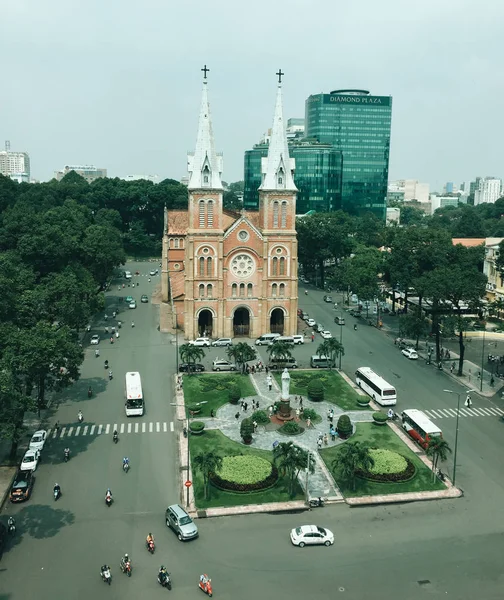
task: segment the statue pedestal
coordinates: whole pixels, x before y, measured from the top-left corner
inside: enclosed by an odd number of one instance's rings
[[[294,419],[294,415],[290,406],[290,401],[288,398],[287,400],[281,399],[280,401],[278,410],[276,416],[279,420],[284,421],[289,421]]]

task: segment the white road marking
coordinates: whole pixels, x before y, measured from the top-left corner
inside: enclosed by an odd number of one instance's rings
[[[67,437],[70,437],[71,436],[73,431],[73,427],[70,427],[68,428]]]
[[[61,431],[61,437],[63,437],[65,433],[66,428],[64,426]]]
[[[142,424],[142,433],[145,433],[146,431],[146,424],[144,421]]]
[[[156,432],[160,432],[160,423],[158,422],[156,422]]]
[[[149,432],[152,432],[153,430],[153,424],[151,421],[149,424]]]
[[[78,436],[80,432],[81,427],[79,426],[77,426],[75,432],[75,436]]]
[[[174,423],[172,422],[170,422],[170,431],[173,432],[174,430]]]
[[[167,424],[165,421],[163,424],[163,432],[167,432]]]
[[[123,434],[125,430],[125,424],[123,423],[121,424],[120,433]]]
[[[85,427],[84,425],[83,434],[83,435],[87,435],[88,428],[87,424]]]
[[[101,435],[102,431],[103,425],[100,424],[98,428],[98,435]]]
[[[138,433],[139,431],[139,423],[135,423],[135,433]]]
[[[110,424],[108,424],[106,425],[105,434],[107,435],[109,434],[110,428]]]
[[[443,415],[439,414],[438,413],[438,412],[432,409],[431,408],[429,412],[433,413],[435,417],[439,418],[443,418]]]
[[[118,427],[119,426],[115,423],[113,427],[113,431],[117,431]]]
[[[90,431],[90,435],[93,435],[96,427],[96,425],[92,425]]]
[[[127,432],[130,433],[131,433],[132,428],[132,424],[130,423],[129,423],[127,428]]]

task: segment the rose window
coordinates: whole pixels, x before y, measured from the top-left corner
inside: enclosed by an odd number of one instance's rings
[[[231,270],[235,276],[244,278],[249,276],[253,273],[255,268],[255,264],[253,258],[246,254],[239,254],[232,260],[231,265]]]

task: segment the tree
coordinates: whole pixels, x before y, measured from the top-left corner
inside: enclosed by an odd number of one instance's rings
[[[426,450],[427,455],[432,457],[432,467],[433,479],[435,479],[439,461],[443,462],[447,460],[448,454],[453,453],[447,441],[441,437],[435,436],[429,439],[428,444]]]
[[[308,463],[308,452],[291,442],[282,442],[273,448],[273,456],[274,462],[278,467],[281,474],[287,477],[289,484],[289,493],[291,497],[294,495],[295,482],[300,471],[308,467],[310,473],[313,473],[315,468],[315,457],[310,453]]]
[[[370,454],[368,446],[358,441],[353,442],[347,442],[341,446],[337,456],[332,462],[331,465],[334,472],[340,475],[343,479],[351,482],[353,491],[355,491],[356,473],[360,470],[368,470],[374,466],[374,460]]]
[[[343,285],[357,295],[360,300],[371,301],[380,295],[379,277],[378,276],[383,270],[383,254],[377,248],[360,245],[354,249],[353,254],[347,258],[343,259],[340,264],[341,272],[341,277]]]
[[[180,346],[179,351],[182,361],[189,365],[188,373],[193,375],[194,371],[194,365],[205,357],[205,352],[203,348],[192,344],[187,343]]]
[[[218,454],[211,451],[197,455],[193,460],[194,464],[198,470],[202,473],[204,482],[204,495],[205,499],[209,499],[210,477],[211,475],[222,468],[222,457]]]
[[[415,339],[415,347],[418,351],[419,338],[427,336],[429,329],[429,323],[420,307],[415,306],[406,314],[400,316],[399,321],[399,329],[400,335]]]
[[[257,357],[257,353],[255,349],[245,342],[239,342],[238,344],[230,346],[226,349],[226,354],[230,360],[234,360],[239,367],[243,373],[245,373],[246,367],[246,362],[253,360]]]
[[[270,359],[276,358],[280,363],[278,366],[284,366],[286,362],[293,359],[291,350],[291,346],[286,342],[282,341],[273,341],[273,343],[266,348],[267,353],[270,355]]]
[[[326,356],[330,358],[329,368],[332,369],[340,355],[344,357],[344,348],[342,344],[335,338],[330,338],[325,340],[319,345],[316,352],[319,357]]]
[[[252,442],[252,435],[254,432],[254,427],[253,422],[251,418],[244,418],[241,423],[240,428],[240,434],[244,442],[248,444]]]

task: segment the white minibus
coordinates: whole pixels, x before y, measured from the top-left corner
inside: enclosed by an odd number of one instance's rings
[[[378,375],[371,369],[368,367],[361,367],[355,373],[357,385],[379,404],[384,406],[395,405],[397,401],[397,397],[395,388]]]

